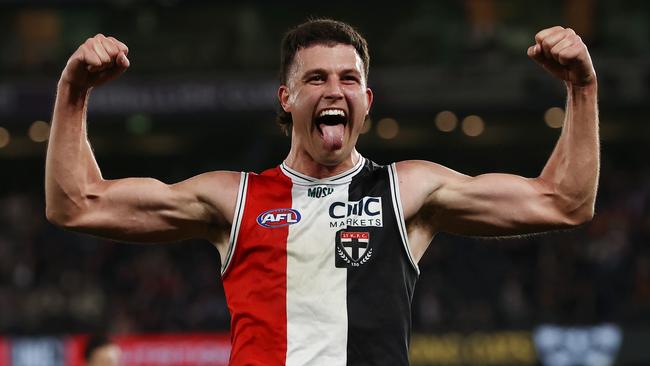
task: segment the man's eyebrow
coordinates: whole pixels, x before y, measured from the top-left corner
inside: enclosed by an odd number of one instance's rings
[[[303,77],[315,74],[325,74],[328,72],[324,69],[320,68],[315,68],[317,69],[311,69],[307,70],[303,73]]]
[[[314,68],[316,69],[311,69],[307,70],[303,73],[302,78],[303,78],[316,74],[326,74],[329,72],[328,71],[322,68]],[[362,74],[356,69],[352,68],[347,68],[349,69],[344,69],[339,72],[341,74],[355,74],[359,76]]]
[[[356,69],[352,68],[350,69],[345,69],[340,72],[343,74],[350,74],[350,73],[354,74],[361,75],[360,71]]]

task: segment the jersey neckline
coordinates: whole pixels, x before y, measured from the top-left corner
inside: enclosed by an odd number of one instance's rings
[[[359,154],[359,160],[351,169],[330,177],[320,179],[309,176],[299,172],[287,166],[286,162],[283,161],[280,168],[283,174],[290,178],[294,183],[299,184],[313,185],[314,184],[340,184],[347,183],[357,174],[361,171],[365,163],[365,158]]]

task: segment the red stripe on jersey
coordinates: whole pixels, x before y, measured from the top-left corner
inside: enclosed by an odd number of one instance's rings
[[[287,286],[286,271],[286,253],[288,226],[281,226],[280,220],[287,217],[276,214],[283,211],[275,211],[277,221],[267,221],[273,218],[266,216],[266,223],[272,227],[265,227],[258,223],[258,216],[270,210],[291,208],[292,181],[282,174],[279,168],[264,171],[261,175],[249,174],[245,205],[238,237],[231,262],[223,277],[223,283],[231,315],[231,325],[232,347],[229,365],[284,365],[286,359],[287,341],[286,290]],[[273,228],[274,222],[279,225]]]

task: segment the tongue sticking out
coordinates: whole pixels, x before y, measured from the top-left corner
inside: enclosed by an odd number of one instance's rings
[[[345,129],[345,125],[341,123],[333,125],[329,125],[322,123],[319,126],[322,133],[323,138],[326,149],[332,151],[342,148]]]

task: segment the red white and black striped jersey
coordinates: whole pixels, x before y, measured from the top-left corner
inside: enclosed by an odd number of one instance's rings
[[[313,179],[282,165],[259,174],[242,173],[228,253],[222,267],[222,277],[231,317],[232,347],[230,365],[407,365],[411,323],[411,303],[415,284],[419,271],[410,253],[400,198],[395,165],[381,166],[362,158],[351,170],[326,179]]]

